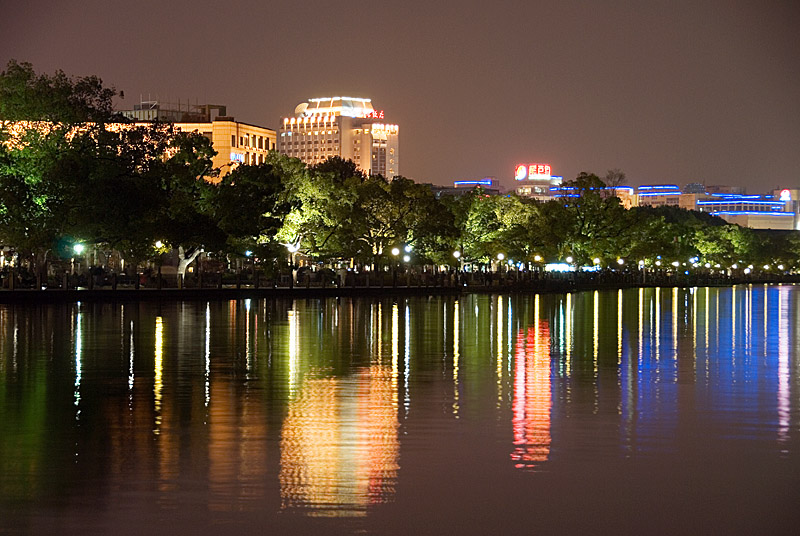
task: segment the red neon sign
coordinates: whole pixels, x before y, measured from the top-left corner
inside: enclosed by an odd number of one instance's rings
[[[384,112],[385,111],[381,110],[379,111],[375,111],[369,112],[364,116],[367,118],[380,119],[384,119]]]
[[[521,164],[516,167],[515,176],[515,180],[522,180],[527,179],[531,180],[538,179],[548,179],[552,176],[550,164],[543,164],[535,163],[530,165]]]

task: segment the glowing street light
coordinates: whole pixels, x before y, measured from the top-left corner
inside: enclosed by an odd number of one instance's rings
[[[78,255],[81,255],[85,249],[84,245],[79,243],[74,245],[73,248],[74,253]]]
[[[406,253],[410,253],[413,249],[414,248],[410,245],[406,245],[404,248],[404,250]]]
[[[568,264],[571,264],[574,260],[572,256],[569,256],[565,259]]]
[[[593,259],[593,264],[598,265],[599,265],[601,261],[599,257],[598,259],[597,257]]]
[[[453,256],[457,259],[460,259],[461,255],[461,252],[457,250],[453,252]]]
[[[403,257],[403,261],[405,262],[409,262],[410,260],[410,256],[408,255],[404,255]]]
[[[504,260],[505,259],[505,255],[502,253],[498,253],[497,255],[497,259],[500,261]]]
[[[681,264],[677,261],[675,261],[671,263],[675,267],[681,266],[679,265]]]
[[[619,258],[618,257],[617,262],[620,265],[624,265],[625,261],[623,260],[625,259]]]
[[[398,256],[400,252],[400,250],[398,247],[394,247],[393,249],[392,247],[391,254],[394,256]]]
[[[155,247],[160,249],[161,248],[163,247],[163,242],[161,240],[157,240],[155,243]]]
[[[537,255],[534,256],[534,261],[537,262],[541,262],[542,258],[541,256],[537,254]]]

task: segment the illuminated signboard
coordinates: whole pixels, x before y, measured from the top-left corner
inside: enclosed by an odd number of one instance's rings
[[[382,110],[378,111],[373,111],[365,114],[365,118],[382,119],[384,119],[384,112],[385,111]]]
[[[791,198],[791,194],[790,190],[786,189],[783,189],[780,193],[780,195],[779,200],[783,202],[788,202],[792,200]]]
[[[230,160],[233,162],[244,163],[245,155],[242,153],[231,152],[230,155]]]
[[[521,164],[516,167],[515,174],[515,180],[519,181],[527,179],[530,180],[549,180],[552,178],[551,165],[535,163],[533,164]]]

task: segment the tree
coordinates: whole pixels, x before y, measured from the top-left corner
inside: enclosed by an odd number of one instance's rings
[[[56,71],[54,75],[36,74],[30,63],[20,63],[13,59],[8,62],[5,70],[0,73],[0,121],[45,121],[50,123],[71,125],[82,123],[110,121],[114,116],[112,99],[117,93],[113,87],[105,87],[99,77],[91,76],[74,78],[68,76],[61,70]]]
[[[570,193],[564,199],[568,228],[564,248],[568,248],[578,263],[588,263],[597,256],[607,263],[618,256],[623,255],[629,228],[626,222],[626,210],[621,206],[619,198],[614,195],[607,195],[607,185],[594,174],[582,173],[575,180],[564,182],[564,190]]]
[[[262,255],[275,252],[276,236],[292,206],[285,200],[283,195],[285,188],[279,170],[272,164],[265,163],[257,165],[239,165],[230,173],[222,178],[213,201],[216,219],[221,230],[227,234],[227,249],[241,253],[249,249]]]

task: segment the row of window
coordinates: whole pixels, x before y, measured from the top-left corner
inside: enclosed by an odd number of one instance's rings
[[[266,150],[270,150],[270,139],[263,136],[259,136],[246,134],[239,137],[239,142],[238,147],[249,147],[255,149]],[[231,146],[235,148],[237,145],[237,138],[235,134],[231,134]],[[275,144],[273,141],[271,149],[275,149]]]

